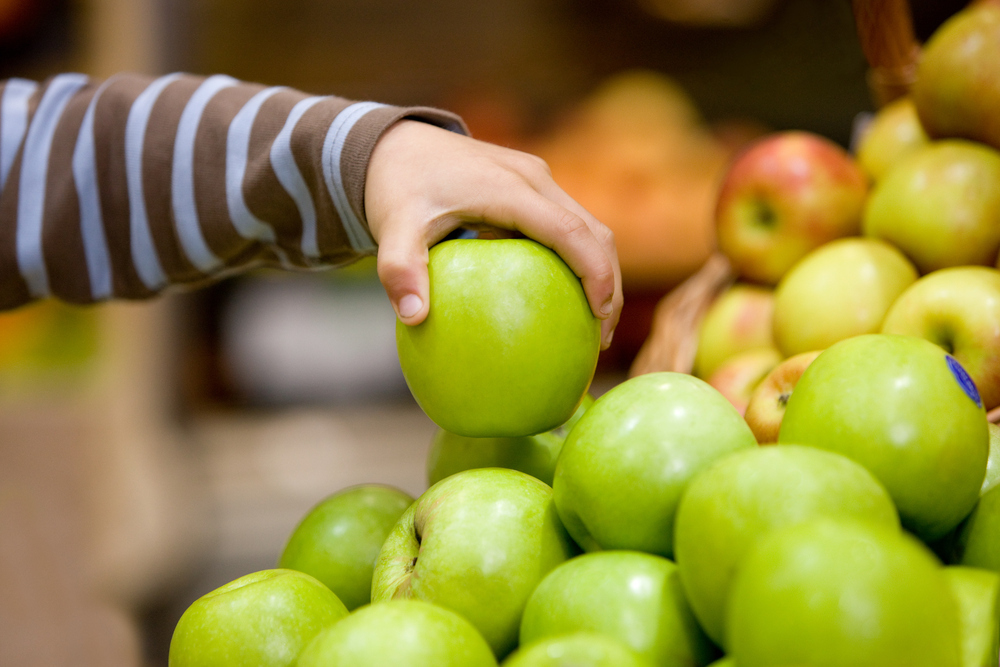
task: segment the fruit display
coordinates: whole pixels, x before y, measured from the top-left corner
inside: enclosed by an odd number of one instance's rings
[[[196,600],[178,623],[171,646],[170,667],[286,666],[721,667],[997,667],[1000,648],[1000,426],[1000,338],[1000,102],[1000,10],[995,3],[977,3],[947,23],[929,43],[912,98],[885,107],[860,140],[856,156],[806,132],[780,132],[761,140],[733,162],[722,183],[716,210],[719,244],[734,272],[732,284],[705,291],[688,367],[640,373],[591,398],[600,335],[578,278],[548,249],[524,239],[448,241],[430,249],[431,314],[423,325],[396,329],[401,366],[417,402],[438,426],[427,463],[429,488],[415,500],[385,487],[362,486],[337,493],[315,507],[292,534],[276,569],[250,574]],[[619,90],[607,108],[595,103],[593,123],[630,98]]]

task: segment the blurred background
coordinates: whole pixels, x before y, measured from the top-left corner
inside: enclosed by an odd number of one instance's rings
[[[409,397],[395,354],[393,313],[375,275],[369,260],[318,276],[258,272],[147,303],[113,304],[83,309],[46,302],[0,316],[0,667],[34,665],[165,666],[172,626],[192,599],[244,573],[272,567],[297,520],[322,497],[354,483],[383,481],[417,495],[426,487],[424,461],[434,427]],[[654,306],[668,290],[698,269],[713,249],[712,210],[720,174],[736,151],[766,131],[795,128],[815,131],[847,146],[857,114],[872,110],[849,0],[231,0],[0,0],[0,75],[43,79],[58,72],[79,71],[103,78],[119,71],[217,73],[349,98],[444,107],[463,115],[475,137],[540,154],[563,187],[617,233],[627,305],[612,348],[602,354],[593,394],[620,382],[648,332]],[[957,0],[911,0],[918,37],[923,38],[964,3]]]

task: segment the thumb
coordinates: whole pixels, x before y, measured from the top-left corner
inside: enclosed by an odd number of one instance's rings
[[[405,324],[410,326],[419,324],[426,318],[429,308],[428,249],[425,241],[416,236],[394,234],[384,240],[379,246],[377,257],[377,269],[379,278],[399,319]]]

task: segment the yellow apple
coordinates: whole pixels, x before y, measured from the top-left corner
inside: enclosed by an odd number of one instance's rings
[[[874,239],[853,238],[835,241],[812,252],[796,265],[780,282],[775,296],[774,334],[779,350],[787,357],[810,351],[822,350],[839,341],[853,336],[879,332],[887,311],[898,296],[918,278],[916,270],[901,252],[887,243]]]

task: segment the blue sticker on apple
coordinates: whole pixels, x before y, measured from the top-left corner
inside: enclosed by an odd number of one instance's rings
[[[946,355],[946,362],[953,375],[965,393],[975,402],[978,407],[982,408],[982,403],[981,398],[975,383],[958,361],[950,355]]]

